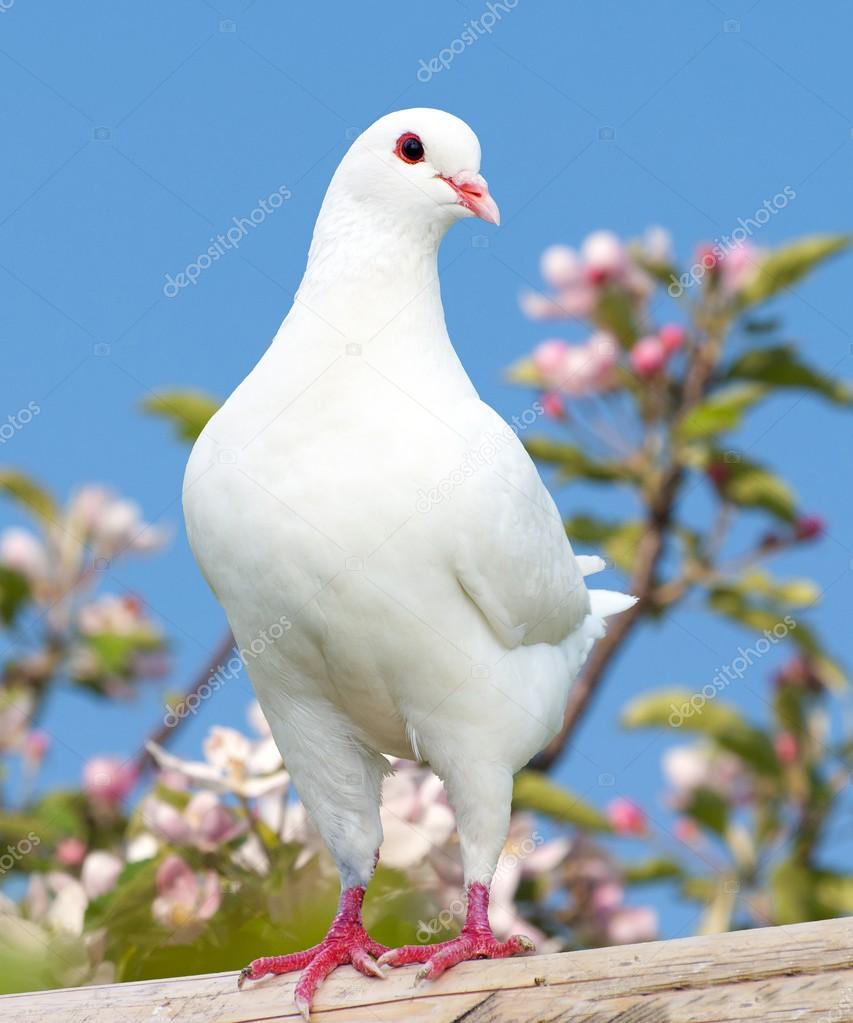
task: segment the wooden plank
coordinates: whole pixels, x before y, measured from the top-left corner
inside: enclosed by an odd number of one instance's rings
[[[550,1023],[681,1023],[803,1020],[807,1023],[853,1023],[853,920],[847,919],[537,957],[461,964],[436,982],[413,987],[415,967],[390,972],[387,981],[370,980],[345,967],[331,976],[317,994],[314,1017],[327,1023],[380,1023],[404,1019],[409,1023],[450,1023],[463,1017],[466,1023],[515,1023],[544,1020]],[[291,998],[296,976],[264,979],[237,992],[234,972],[174,979],[0,997],[0,1020],[18,1023],[218,1023],[266,1023],[299,1019]]]

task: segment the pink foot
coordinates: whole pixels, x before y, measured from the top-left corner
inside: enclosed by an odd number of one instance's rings
[[[416,963],[424,963],[417,975],[417,979],[435,979],[452,966],[460,962],[480,958],[503,958],[532,951],[534,947],[533,942],[525,936],[515,935],[504,942],[498,941],[494,936],[488,921],[488,909],[489,893],[485,885],[475,882],[468,887],[468,903],[465,926],[457,938],[431,945],[410,945],[387,951],[378,958],[379,965],[401,966]]]
[[[349,963],[366,976],[385,977],[375,958],[386,952],[388,948],[372,940],[362,926],[361,911],[365,888],[348,888],[342,893],[339,909],[324,940],[319,944],[302,952],[256,959],[241,971],[238,980],[238,987],[242,987],[246,980],[255,980],[270,974],[282,974],[304,969],[294,992],[294,1000],[302,1016],[308,1020],[313,997],[319,985],[337,966]]]

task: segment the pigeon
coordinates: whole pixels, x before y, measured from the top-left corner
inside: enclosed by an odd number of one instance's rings
[[[440,109],[415,108],[386,114],[355,139],[333,176],[318,215],[305,272],[289,312],[264,355],[207,424],[191,451],[182,492],[186,525],[194,556],[226,614],[239,647],[253,650],[248,667],[258,698],[296,789],[335,861],[342,882],[339,909],[323,942],[305,951],[256,959],[242,971],[238,981],[301,970],[294,997],[306,1020],[318,985],[337,965],[350,964],[366,976],[385,976],[384,968],[420,963],[419,976],[430,980],[464,959],[509,957],[533,949],[524,935],[497,940],[488,921],[489,887],[508,833],[513,777],[559,731],[570,686],[609,616],[631,607],[633,596],[585,587],[585,576],[605,567],[600,557],[574,555],[558,511],[518,435],[542,412],[537,402],[511,425],[480,399],[449,339],[441,300],[437,257],[442,236],[459,220],[473,217],[497,226],[500,212],[480,171],[481,144],[467,123]],[[455,814],[467,897],[466,921],[460,935],[445,942],[388,949],[369,936],[362,923],[362,902],[381,852],[381,788],[395,758],[421,761],[439,775]]]

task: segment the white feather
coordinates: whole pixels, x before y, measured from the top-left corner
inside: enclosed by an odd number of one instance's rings
[[[599,558],[575,558],[552,499],[515,433],[477,395],[447,336],[436,270],[436,250],[447,227],[466,214],[441,176],[479,171],[479,142],[464,122],[438,111],[416,110],[387,115],[358,139],[333,178],[317,222],[306,272],[292,308],[264,357],[205,427],[188,463],[183,496],[188,532],[196,558],[224,606],[240,647],[259,653],[247,660],[253,683],[296,787],[338,863],[345,884],[367,883],[381,837],[378,808],[387,755],[426,758],[444,781],[457,814],[466,878],[490,876],[504,842],[513,776],[559,729],[568,690],[608,616],[630,605],[633,599],[605,591],[587,592],[582,576],[604,566]],[[431,163],[407,169],[394,155],[394,141],[405,130],[421,134]]]

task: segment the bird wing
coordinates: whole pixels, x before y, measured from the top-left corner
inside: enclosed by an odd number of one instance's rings
[[[476,427],[466,434],[478,438],[468,455],[469,472],[452,495],[455,544],[455,566],[459,583],[507,648],[543,642],[558,644],[578,628],[590,609],[588,592],[583,582],[584,568],[575,557],[556,506],[514,430],[490,408],[478,400],[474,414]]]

